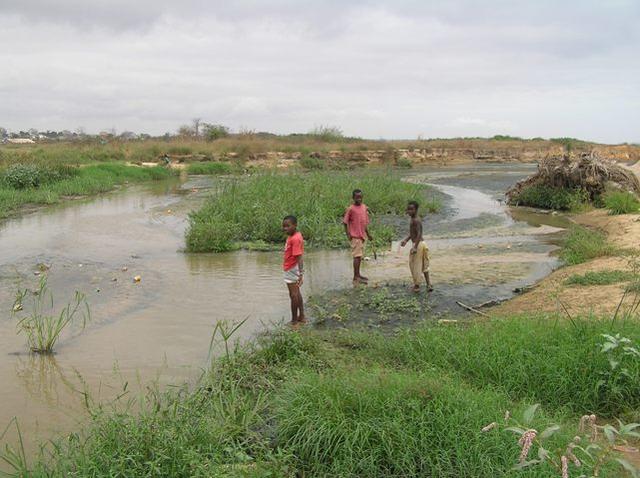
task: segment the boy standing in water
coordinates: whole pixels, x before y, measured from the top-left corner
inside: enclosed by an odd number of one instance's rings
[[[350,243],[353,260],[353,268],[354,272],[353,279],[354,283],[367,283],[368,279],[360,274],[360,270],[364,249],[365,239],[372,240],[372,237],[368,230],[369,216],[367,208],[363,201],[363,192],[359,189],[355,189],[352,193],[353,204],[346,210],[343,220],[345,228],[345,232]]]
[[[430,292],[434,289],[430,281],[429,268],[429,263],[428,248],[423,239],[423,233],[422,222],[418,214],[419,204],[415,201],[409,201],[406,210],[407,214],[410,218],[410,227],[409,236],[400,243],[403,248],[411,239],[413,245],[410,251],[409,264],[414,286],[413,290],[419,293],[421,280],[423,274],[426,281],[427,291]]]
[[[297,324],[304,323],[306,320],[304,315],[303,300],[300,288],[303,283],[303,263],[304,241],[301,233],[297,231],[297,218],[292,215],[284,217],[282,226],[283,230],[287,236],[284,254],[283,268],[284,272],[284,281],[288,288],[291,304],[292,324]]]

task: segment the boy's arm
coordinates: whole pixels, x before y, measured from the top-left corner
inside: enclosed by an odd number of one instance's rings
[[[344,223],[344,227],[346,235],[349,241],[350,240],[352,239],[350,233],[349,234],[348,224],[346,223]]]
[[[368,226],[369,225],[365,226],[365,232],[367,236],[369,241],[372,241],[373,239],[373,238],[369,231]]]
[[[301,255],[297,257],[297,264],[299,271],[299,278],[297,282],[298,286],[301,286],[303,283],[303,256]]]
[[[345,234],[350,242],[352,238],[349,232],[349,226],[348,226],[350,219],[350,208],[348,208],[345,213],[343,218],[343,222],[345,231]]]

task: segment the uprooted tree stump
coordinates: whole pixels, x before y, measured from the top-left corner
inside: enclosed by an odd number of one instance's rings
[[[562,157],[556,156],[548,156],[539,163],[537,172],[531,176],[517,183],[507,191],[506,196],[508,204],[515,204],[522,191],[535,186],[543,186],[552,188],[574,190],[580,189],[587,192],[592,201],[604,193],[607,188],[612,187],[631,192],[640,195],[640,182],[634,172],[609,160],[598,157],[595,153],[582,153],[578,156],[566,154]]]

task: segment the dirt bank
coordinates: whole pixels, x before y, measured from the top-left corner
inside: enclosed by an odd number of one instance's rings
[[[529,291],[491,310],[494,315],[508,315],[520,313],[552,312],[561,311],[565,307],[572,315],[592,313],[609,315],[615,313],[629,283],[624,282],[608,285],[567,285],[566,280],[573,275],[582,275],[589,272],[599,272],[609,270],[631,270],[634,255],[626,253],[611,257],[601,257],[582,264],[564,267],[555,271]],[[636,249],[640,244],[640,215],[635,214],[611,216],[604,210],[596,210],[574,217],[576,223],[605,232],[610,243],[622,249]],[[634,297],[626,297],[625,302],[630,302]]]

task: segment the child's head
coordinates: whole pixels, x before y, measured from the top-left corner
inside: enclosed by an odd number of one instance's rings
[[[284,217],[282,225],[283,230],[286,234],[290,236],[294,234],[296,232],[297,228],[297,220],[296,216],[292,215],[289,215]]]
[[[362,204],[363,199],[363,195],[362,190],[358,189],[354,189],[352,193],[352,197],[354,204],[358,205]]]
[[[418,202],[412,200],[408,202],[406,212],[410,217],[414,217],[416,216],[418,212],[419,206]]]

